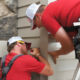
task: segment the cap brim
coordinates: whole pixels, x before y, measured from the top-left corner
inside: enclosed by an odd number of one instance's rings
[[[32,20],[31,22],[31,30],[33,30],[37,28],[36,24],[35,26]]]

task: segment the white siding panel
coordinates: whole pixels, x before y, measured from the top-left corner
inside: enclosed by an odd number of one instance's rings
[[[34,2],[35,4],[35,2],[39,2],[39,0],[18,0],[18,7],[20,7],[30,4]]]
[[[22,7],[24,8],[19,8],[18,11],[18,17],[21,17],[26,16],[26,11],[27,7]]]
[[[47,78],[50,80],[72,80],[74,72],[75,72],[77,66],[78,60],[74,59],[69,59],[65,60],[67,59],[61,60],[58,59],[57,62],[57,64],[54,64],[51,57],[49,56],[48,55],[48,60],[54,72],[55,73],[51,76]]]
[[[63,55],[59,56],[59,59],[57,60],[62,60],[66,59],[64,60],[71,59],[75,59],[75,51],[73,51],[67,54],[68,55]]]
[[[57,62],[56,67],[57,71],[62,71],[75,70],[76,69],[78,62],[78,60],[76,59],[68,59],[66,60],[57,60]]]
[[[40,0],[41,4],[45,4],[43,5],[48,4],[48,0]]]
[[[52,76],[48,77],[48,80],[56,80],[56,73],[57,75],[56,70],[56,65],[54,64],[52,59],[51,56],[48,56],[48,60],[51,66],[54,73]]]
[[[69,70],[67,71],[63,71],[57,72],[56,80],[72,80],[73,74],[74,74],[74,70]]]
[[[40,36],[40,32],[39,29],[31,30],[29,29],[31,28],[25,28],[23,29],[18,29],[18,35],[22,37],[39,37]]]
[[[26,17],[24,18],[18,19],[18,28],[24,27],[27,26],[25,27],[30,26],[31,26],[31,25]]]

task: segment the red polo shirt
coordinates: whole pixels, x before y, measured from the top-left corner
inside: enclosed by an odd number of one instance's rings
[[[7,79],[5,80],[31,80],[31,72],[33,72],[40,73],[43,69],[45,65],[42,63],[36,60],[36,59],[29,55],[24,55],[22,56],[21,56],[17,59],[16,60],[12,66],[11,69],[7,75]],[[11,53],[7,56],[5,65],[9,65],[8,64],[15,55],[18,55],[15,53]]]
[[[73,26],[73,22],[79,21],[78,20],[78,19],[80,16],[80,0],[57,0],[57,1],[50,3],[46,8],[43,13],[42,18],[42,22],[45,28],[54,35],[55,35],[55,34],[59,29],[61,26],[66,27],[68,27]],[[73,35],[73,34],[74,33],[70,34]]]

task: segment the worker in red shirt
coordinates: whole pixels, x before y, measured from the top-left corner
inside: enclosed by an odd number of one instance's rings
[[[65,55],[67,54],[73,50],[74,50],[74,48],[73,44],[72,39],[77,33],[77,31],[76,30],[72,32],[67,32],[63,29],[66,28],[72,27],[74,22],[78,21],[78,20],[80,16],[80,0],[58,0],[56,1],[51,3],[46,6],[39,4],[38,5],[34,3],[29,6],[26,11],[26,14],[30,21],[32,25],[31,29],[33,30],[34,29],[37,27],[40,28],[40,27],[44,27],[48,30],[47,31],[51,33],[54,38],[56,39],[56,41],[60,42],[61,46],[60,50],[54,51],[53,52],[49,52],[50,56],[51,54],[55,63],[56,63],[56,58],[58,58],[60,54],[61,55]]]
[[[8,43],[8,51],[9,53],[6,58],[5,65],[6,67],[10,61],[11,61],[14,56],[18,55],[23,54],[23,56],[21,56],[17,59],[15,60],[11,68],[6,77],[6,80],[31,80],[31,74],[32,72],[36,72],[36,73],[44,75],[49,76],[53,74],[53,72],[52,67],[51,69],[49,62],[48,64],[47,60],[44,59],[40,54],[39,50],[36,48],[31,49],[34,51],[30,53],[39,59],[39,61],[33,57],[28,54],[28,48],[27,50],[26,45],[27,47],[29,46],[25,44],[27,43],[20,37],[16,36],[14,37],[13,37],[9,39],[7,45]]]

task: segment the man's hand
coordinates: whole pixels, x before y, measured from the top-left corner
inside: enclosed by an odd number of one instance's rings
[[[41,72],[39,73],[46,76],[50,76],[53,75],[53,71],[50,65],[46,59],[41,56],[40,57],[40,52],[38,48],[33,48],[31,52],[32,55],[36,57],[38,57],[39,61],[43,63],[44,65],[45,63],[45,66]]]
[[[58,55],[54,52],[48,52],[49,56],[50,54],[52,58],[54,63],[56,64],[56,59],[60,56]]]
[[[32,55],[36,57],[38,57],[40,54],[40,50],[37,48],[33,48],[31,52]]]

